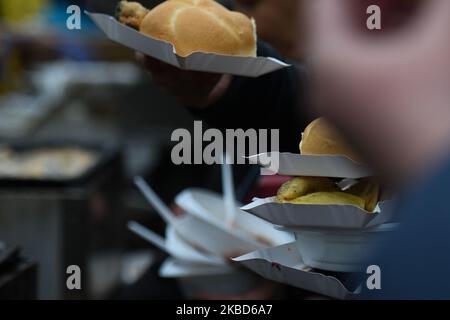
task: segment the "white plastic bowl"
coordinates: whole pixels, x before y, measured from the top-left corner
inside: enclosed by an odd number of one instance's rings
[[[178,234],[174,227],[170,225],[166,229],[166,246],[174,256],[181,260],[195,264],[199,264],[213,266],[222,266],[226,265],[226,261],[221,257],[206,253],[201,251],[190,244]]]
[[[352,272],[364,270],[371,254],[375,251],[380,243],[388,232],[392,232],[399,224],[390,223],[369,229],[342,229],[338,230],[334,229],[288,229],[295,234],[296,240],[296,246],[305,264],[313,268],[337,272]]]
[[[179,194],[175,200],[177,205],[187,212],[188,216],[182,219],[195,221],[190,227],[191,233],[183,232],[182,237],[207,251],[223,257],[232,257],[236,256],[266,247],[275,246],[294,241],[293,235],[288,232],[276,230],[272,224],[237,208],[235,214],[235,220],[231,229],[226,223],[226,216],[224,198],[220,195],[206,190],[194,189],[188,189]]]

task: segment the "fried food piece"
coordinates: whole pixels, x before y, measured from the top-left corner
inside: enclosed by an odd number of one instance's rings
[[[370,212],[374,211],[379,199],[380,193],[380,187],[378,183],[372,179],[362,179],[361,181],[347,190],[346,192],[360,197],[365,200],[365,210]]]
[[[119,2],[116,11],[116,17],[121,23],[131,27],[137,30],[139,30],[142,21],[147,14],[148,14],[149,10],[137,2],[129,2],[125,0]]]
[[[359,207],[363,209],[365,208],[365,202],[363,198],[348,193],[342,192],[315,192],[289,201],[289,203],[298,204],[307,204],[330,205],[354,205]]]
[[[279,189],[277,195],[277,201],[282,202],[286,202],[305,195],[309,193],[324,191],[338,191],[338,189],[334,182],[331,179],[322,177],[295,177],[282,185]]]

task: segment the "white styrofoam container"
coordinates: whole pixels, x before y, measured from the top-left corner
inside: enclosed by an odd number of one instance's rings
[[[394,220],[393,201],[386,201],[378,203],[375,211],[371,213],[353,205],[332,205],[280,203],[276,201],[276,197],[267,197],[269,198],[259,199],[255,198],[252,202],[240,208],[275,225],[279,225],[287,227],[316,227],[327,228],[354,229],[369,228]]]
[[[274,58],[268,57],[248,57],[232,56],[198,52],[192,54],[186,57],[182,57],[176,54],[174,47],[170,43],[149,37],[129,27],[122,24],[113,17],[105,14],[85,12],[106,35],[109,39],[125,46],[172,65],[181,69],[224,74],[229,74],[252,77],[257,77],[278,70],[289,67],[289,65]]]
[[[355,179],[372,176],[373,172],[370,168],[363,164],[357,163],[344,156],[334,155],[305,155],[290,153],[274,152],[264,153],[248,157],[250,163],[259,165],[273,174],[292,176],[310,176],[321,177],[350,178]]]
[[[244,255],[233,259],[235,262],[239,263],[267,279],[313,292],[333,298],[340,299],[354,298],[360,291],[359,286],[355,289],[350,289],[340,280],[335,276],[328,275],[324,272],[317,271],[306,265],[301,256],[295,242],[276,247],[268,248],[253,252]]]
[[[292,233],[276,230],[272,224],[237,208],[235,214],[235,220],[232,227],[227,226],[226,221],[225,203],[222,195],[206,190],[192,188],[184,191],[178,195],[175,200],[176,204],[184,210],[190,218],[186,219],[196,219],[197,225],[192,227],[189,242],[193,241],[206,250],[220,256],[232,257],[266,247],[270,246],[274,246],[294,241]]]
[[[145,240],[151,243],[158,248],[164,251],[173,257],[178,259],[178,260],[193,264],[213,266],[222,266],[227,264],[227,261],[221,257],[204,252],[195,248],[181,237],[175,229],[175,226],[169,224],[166,229],[166,238],[163,238],[158,234],[144,226],[131,220],[128,224],[128,228],[133,232]]]
[[[238,233],[228,231],[224,228],[219,228],[215,227],[208,222],[190,214],[184,216],[176,219],[175,229],[190,245],[200,249],[210,254],[225,258],[229,258],[232,257],[261,248],[262,244],[253,239],[244,236]]]
[[[182,238],[173,226],[169,225],[166,229],[166,245],[168,249],[172,253],[174,257],[193,264],[202,264],[212,266],[223,266],[227,264],[224,258],[211,254],[206,253],[201,251],[194,247]]]
[[[297,241],[295,245],[301,256],[305,264],[313,268],[337,272],[356,272],[366,270],[371,256],[376,250],[386,235],[394,230],[399,225],[395,223],[379,225],[375,228],[358,230],[346,229],[337,230],[335,229],[316,229],[312,228],[300,229],[291,229],[281,228],[284,230],[288,230],[294,233]]]
[[[174,257],[169,257],[161,266],[159,272],[159,276],[166,278],[188,278],[193,277],[212,276],[232,274],[236,270],[230,265],[200,265],[186,261],[178,259]]]

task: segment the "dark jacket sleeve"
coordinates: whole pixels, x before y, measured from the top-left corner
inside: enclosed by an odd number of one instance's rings
[[[257,78],[251,78],[234,76],[229,88],[223,97],[216,104],[204,109],[189,108],[196,119],[203,120],[212,127],[220,129],[234,129],[238,128],[247,129],[251,128],[258,129],[280,129],[280,151],[298,152],[298,144],[303,130],[307,121],[304,112],[308,100],[306,94],[307,76],[304,67],[293,64],[292,66]],[[258,56],[272,57],[283,60],[275,50],[263,42],[258,42]]]
[[[377,290],[368,290],[366,285],[367,273],[363,282],[361,299],[405,299],[409,300],[450,299],[450,208],[448,204],[448,200],[450,181],[450,154],[446,161],[442,161],[442,166],[436,166],[435,172],[413,182],[400,198],[398,206],[395,213],[397,218],[401,223],[396,230],[385,235],[380,248],[370,264],[379,266],[381,288]]]

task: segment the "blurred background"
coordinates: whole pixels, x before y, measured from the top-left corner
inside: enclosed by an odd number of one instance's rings
[[[220,191],[220,169],[213,166],[174,166],[170,160],[170,135],[175,128],[192,128],[194,118],[172,99],[156,89],[147,73],[135,63],[133,51],[109,41],[82,13],[82,30],[66,30],[67,6],[77,4],[84,10],[114,14],[116,1],[104,0],[69,1],[57,0],[1,0],[0,5],[0,298],[84,299],[129,298],[175,298],[181,296],[176,283],[159,279],[153,270],[164,255],[126,230],[126,221],[133,219],[163,234],[164,226],[160,218],[148,205],[132,183],[132,178],[137,175],[143,176],[169,205],[177,193],[186,188],[195,186]],[[302,50],[296,41],[300,35],[286,30],[300,30],[298,26],[301,2],[293,1],[225,1],[225,5],[238,9],[257,19],[260,37],[271,43],[288,58],[302,61]],[[81,291],[66,289],[66,267],[73,264],[79,265],[83,272]],[[147,277],[144,289],[136,285],[138,278]],[[142,1],[149,8],[159,1]]]

